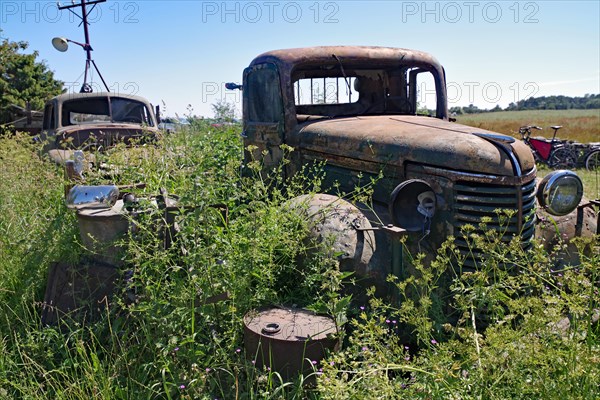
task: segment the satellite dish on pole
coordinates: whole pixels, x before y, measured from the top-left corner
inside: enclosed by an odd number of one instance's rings
[[[68,48],[68,43],[67,39],[59,37],[56,37],[52,39],[52,44],[55,49],[61,52],[65,52]]]

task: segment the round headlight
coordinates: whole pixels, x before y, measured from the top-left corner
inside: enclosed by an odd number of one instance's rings
[[[570,213],[577,207],[583,196],[583,184],[580,178],[574,172],[565,170],[554,171],[543,178],[538,188],[537,197],[541,206],[551,214],[558,216],[562,216]]]
[[[436,210],[436,197],[434,192],[430,185],[424,181],[415,179],[411,179],[400,184],[395,188],[391,195],[389,206],[389,211],[394,225],[398,226],[409,231],[420,231],[424,229],[435,214]]]

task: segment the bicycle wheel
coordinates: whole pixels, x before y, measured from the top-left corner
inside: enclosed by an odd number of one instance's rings
[[[553,168],[574,168],[577,163],[577,153],[570,148],[565,146],[554,149],[554,150],[550,155],[548,162],[549,166]]]
[[[590,171],[600,171],[600,149],[596,149],[591,152],[586,156],[585,163],[586,169]]]

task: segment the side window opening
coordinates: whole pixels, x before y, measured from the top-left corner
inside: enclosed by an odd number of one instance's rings
[[[267,63],[265,64],[257,65],[247,72],[243,93],[245,106],[247,110],[247,117],[250,122],[260,122],[273,123],[281,121],[283,117],[283,110],[280,81],[278,71],[275,65]]]
[[[411,101],[416,107],[416,114],[434,116],[436,115],[437,101],[437,95],[435,79],[433,74],[428,70],[419,68],[415,68],[409,71],[409,97]]]

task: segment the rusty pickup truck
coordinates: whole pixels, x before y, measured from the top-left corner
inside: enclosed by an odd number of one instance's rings
[[[228,83],[227,88],[243,90],[243,138],[245,149],[245,165],[260,162],[260,174],[267,178],[275,173],[284,175],[284,179],[303,171],[303,166],[318,163],[324,164],[323,193],[297,199],[306,204],[316,226],[313,231],[320,239],[330,232],[338,237],[333,247],[339,252],[342,267],[381,281],[389,273],[402,273],[405,250],[435,255],[442,242],[452,235],[463,259],[461,269],[476,268],[486,252],[473,246],[460,231],[467,223],[482,234],[479,224],[486,217],[488,228],[503,232],[502,240],[507,242],[517,235],[526,250],[541,230],[539,213],[559,219],[564,232],[593,235],[597,229],[593,209],[580,210],[581,218],[573,217],[582,198],[583,184],[573,171],[555,171],[538,183],[535,160],[526,145],[512,137],[456,123],[448,115],[445,70],[435,58],[424,52],[398,48],[346,46],[327,46],[270,51],[257,56],[244,71],[242,85]],[[371,205],[352,203],[342,198],[366,182],[374,182]],[[434,97],[433,111],[421,112],[424,94]],[[556,235],[555,225],[549,223],[549,228],[548,245]],[[510,216],[505,222],[499,210],[509,210]],[[406,236],[406,247],[400,248],[400,236]],[[285,144],[294,149],[287,156]],[[284,156],[290,159],[282,164]]]

